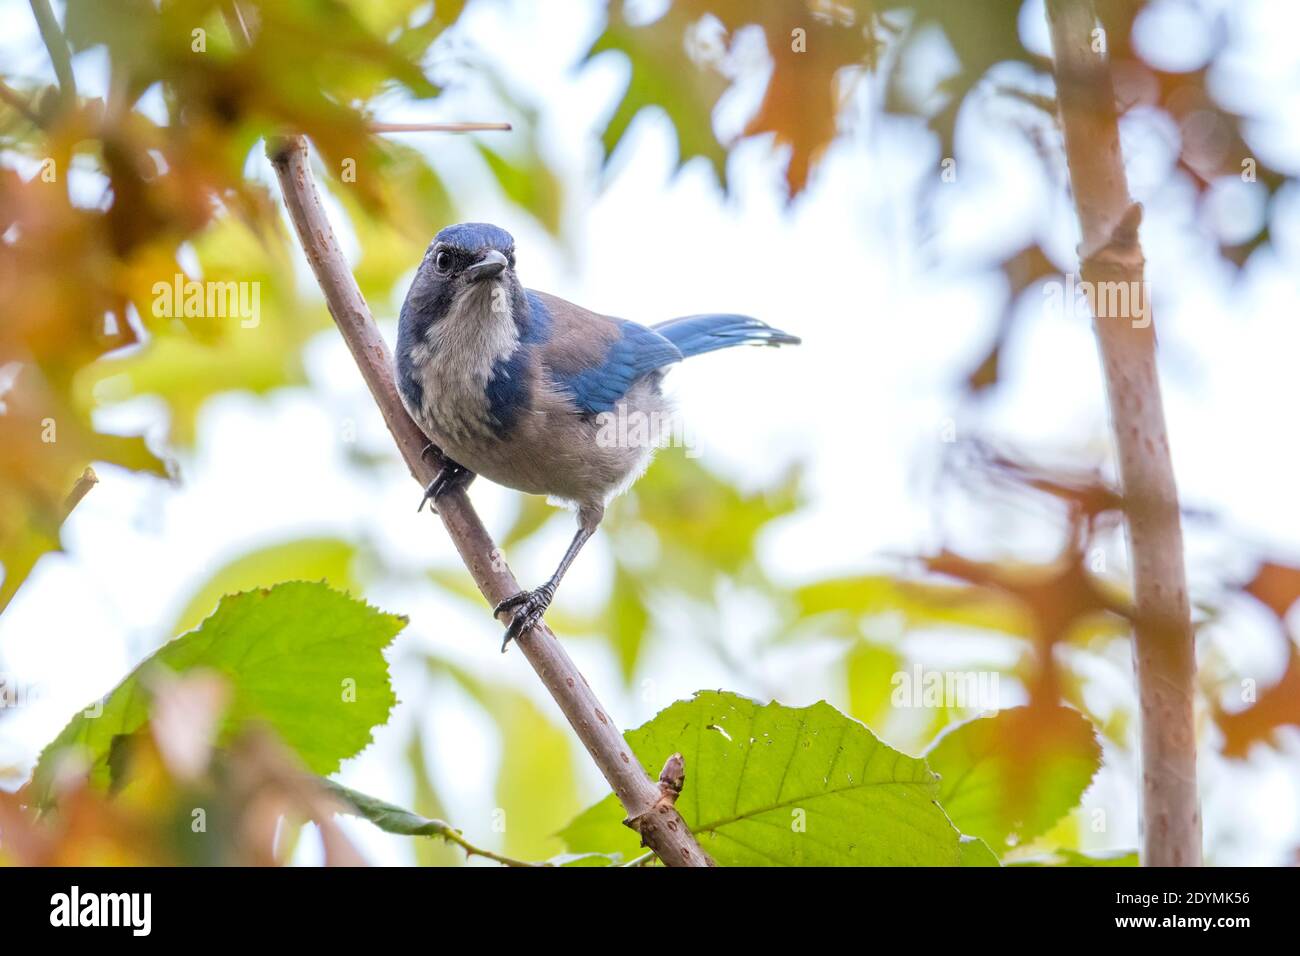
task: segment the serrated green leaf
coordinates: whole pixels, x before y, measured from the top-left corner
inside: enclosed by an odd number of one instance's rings
[[[926,754],[931,769],[940,775],[939,802],[961,831],[983,838],[997,854],[1040,835],[1078,803],[1101,762],[1101,750],[1093,727],[1086,717],[1069,707],[1015,707],[955,726],[937,740]]]
[[[963,856],[958,833],[935,801],[937,781],[924,762],[888,747],[865,727],[822,702],[802,708],[760,703],[728,692],[702,691],[690,700],[674,703],[642,727],[626,734],[628,742],[645,767],[658,768],[674,752],[683,753],[687,781],[676,805],[706,851],[721,865],[958,865]],[[637,854],[637,836],[622,825],[623,811],[612,795],[584,812],[560,834],[571,851],[619,852],[627,859]]]
[[[140,664],[97,706],[75,717],[41,754],[33,777],[37,802],[46,804],[56,760],[71,749],[81,750],[92,766],[92,780],[103,785],[108,779],[107,760],[114,737],[134,732],[148,720],[148,675],[157,667],[178,673],[198,668],[216,671],[228,680],[232,693],[226,730],[253,718],[269,724],[310,770],[324,775],[336,771],[343,759],[356,755],[372,741],[372,728],[385,723],[396,700],[382,651],[405,625],[406,618],[387,614],[321,584],[294,582],[226,597],[202,626],[169,642]]]

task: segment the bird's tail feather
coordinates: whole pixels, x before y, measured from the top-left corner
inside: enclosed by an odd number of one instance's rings
[[[801,343],[799,338],[772,327],[754,318],[735,314],[702,314],[673,319],[653,326],[655,331],[671,341],[686,358],[692,356],[747,343],[775,346]]]

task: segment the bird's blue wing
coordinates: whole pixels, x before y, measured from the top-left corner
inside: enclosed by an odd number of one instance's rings
[[[570,391],[577,405],[587,413],[610,412],[638,379],[658,369],[681,360],[683,355],[673,343],[648,328],[629,321],[619,323],[619,337],[615,339],[600,362],[577,371],[555,376],[557,382]]]
[[[653,330],[633,322],[598,315],[552,296],[529,292],[529,302],[538,328],[547,328],[542,354],[553,382],[572,396],[579,409],[587,413],[610,412],[637,380],[658,369],[681,360],[683,354],[671,341]]]

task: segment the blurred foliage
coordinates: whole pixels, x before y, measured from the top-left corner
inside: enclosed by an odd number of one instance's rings
[[[527,695],[507,685],[484,682],[462,669],[430,658],[431,673],[451,676],[478,702],[497,725],[503,753],[497,774],[492,826],[505,834],[504,850],[509,855],[526,859],[544,859],[560,851],[554,833],[558,825],[579,807],[571,734],[567,728],[555,724]]]
[[[42,753],[33,775],[33,804],[44,807],[65,764],[87,766],[92,783],[107,783],[117,740],[136,731],[150,719],[148,689],[159,675],[211,670],[225,678],[234,693],[225,714],[236,726],[251,720],[266,721],[312,771],[329,774],[371,742],[371,729],[385,722],[396,701],[382,652],[406,623],[404,618],[386,614],[322,585],[297,582],[226,597],[201,627],[169,642],[141,663],[107,696],[78,715]]]
[[[1224,737],[1222,750],[1226,757],[1244,759],[1255,744],[1279,744],[1279,730],[1300,727],[1300,654],[1295,643],[1296,637],[1287,622],[1288,613],[1300,597],[1300,568],[1266,561],[1261,564],[1253,578],[1244,587],[1244,592],[1259,601],[1276,617],[1280,634],[1285,638],[1285,668],[1278,682],[1259,690],[1253,677],[1240,680],[1240,699],[1249,705],[1239,710],[1227,710],[1220,705],[1214,708],[1214,717]]]
[[[84,467],[98,461],[163,476],[170,472],[163,458],[194,443],[196,414],[210,397],[233,389],[262,394],[305,381],[301,351],[310,337],[331,327],[324,305],[300,293],[292,244],[265,176],[248,177],[262,136],[289,127],[310,136],[362,249],[357,274],[365,295],[381,301],[422,254],[430,235],[455,216],[449,187],[416,149],[382,141],[367,131],[373,101],[381,96],[431,102],[441,91],[425,74],[437,38],[458,18],[464,3],[387,0],[383,3],[242,0],[238,8],[253,40],[243,44],[228,5],[214,0],[128,1],[123,5],[69,0],[64,41],[49,50],[55,62],[81,51],[100,50],[107,56],[109,88],[96,98],[22,77],[4,77],[0,107],[0,147],[9,161],[0,171],[0,283],[7,291],[0,324],[0,539],[1,611],[42,554],[58,548],[66,501]],[[527,105],[512,104],[522,149],[486,152],[488,171],[508,196],[557,229],[563,200],[557,177],[537,156]],[[106,434],[94,424],[95,410],[138,396],[156,396],[167,408],[168,447],[147,447],[141,437]],[[258,314],[250,317],[183,307],[159,290],[192,280],[256,290]]]
[[[769,68],[763,97],[740,137],[766,136],[789,153],[785,183],[792,198],[804,190],[822,152],[856,118],[861,106],[852,94],[869,75],[877,72],[883,85],[883,112],[921,120],[938,138],[940,157],[962,158],[956,130],[962,113],[990,95],[1021,103],[1039,122],[1024,121],[1016,130],[1037,148],[1044,112],[1055,111],[1055,102],[1038,91],[1051,87],[1051,62],[1023,46],[1020,29],[1023,0],[882,0],[738,2],[734,0],[671,0],[666,11],[646,23],[621,0],[613,0],[607,26],[588,54],[588,58],[619,50],[630,63],[630,82],[603,135],[606,156],[612,155],[638,111],[651,106],[664,110],[678,131],[680,164],[696,156],[705,156],[725,184],[725,155],[737,142],[719,142],[712,117],[719,100],[746,75],[738,49],[756,29],[765,44]],[[1144,60],[1133,45],[1134,24],[1151,3],[1146,0],[1101,0],[1095,4],[1103,26],[1121,110],[1128,112],[1151,108],[1168,114],[1180,133],[1177,167],[1200,194],[1224,176],[1241,177],[1249,159],[1252,179],[1272,196],[1294,173],[1273,168],[1259,158],[1246,140],[1252,118],[1225,105],[1209,81],[1216,65],[1237,54],[1208,5],[1187,4],[1214,39],[1210,62],[1183,73],[1163,69]],[[917,73],[918,49],[940,36],[957,62],[954,71]],[[1243,242],[1221,246],[1224,256],[1237,263],[1269,239],[1267,225]],[[1007,63],[1023,67],[1015,84],[1000,81]],[[1034,248],[1005,260],[1019,261],[1022,275]]]
[[[425,756],[425,737],[418,729],[413,733],[406,751],[406,758],[414,784],[413,812],[426,818],[440,818],[446,815],[441,799],[433,784]],[[421,866],[451,866],[460,863],[460,855],[450,843],[441,840],[435,841],[418,839],[413,842],[416,863]]]

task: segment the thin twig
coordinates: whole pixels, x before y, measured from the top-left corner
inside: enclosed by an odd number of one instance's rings
[[[222,15],[233,38],[237,45],[242,45],[245,49],[252,46],[252,38],[249,26],[239,5],[235,0],[222,5]]]
[[[0,100],[3,100],[20,113],[31,123],[38,128],[44,128],[44,122],[22,95],[1,80],[0,81]]]
[[[509,867],[526,868],[550,867],[557,865],[549,862],[531,862],[508,857],[479,847],[465,838],[462,831],[439,819],[419,815],[369,795],[348,788],[329,778],[312,777],[313,783],[323,789],[335,803],[334,812],[346,813],[366,820],[385,832],[403,836],[441,838],[452,844],[459,846],[466,852],[467,857],[477,855]]]
[[[1094,295],[1094,303],[1123,302],[1121,315],[1094,315],[1094,326],[1101,354],[1115,438],[1133,570],[1135,604],[1134,651],[1141,715],[1142,799],[1142,862],[1152,866],[1195,866],[1201,863],[1201,823],[1196,778],[1195,663],[1178,503],[1155,355],[1155,335],[1137,231],[1142,209],[1130,200],[1121,151],[1112,79],[1107,59],[1096,51],[1096,17],[1090,0],[1047,0],[1047,14],[1055,57],[1054,69],[1070,179],[1083,238],[1081,253],[1084,279],[1098,289],[1123,291],[1124,296]]]
[[[98,482],[99,480],[92,467],[86,466],[82,474],[77,480],[65,501],[64,508],[65,520],[81,501]]]
[[[77,96],[77,89],[68,46],[63,32],[47,0],[30,0],[30,5],[37,23],[42,39],[49,53],[59,85],[62,99],[65,108],[74,104]]]
[[[288,213],[331,312],[413,477],[424,488],[436,475],[442,463],[422,454],[429,441],[401,405],[394,382],[392,357],[373,320],[327,218],[311,170],[305,137],[275,137],[267,143],[267,153],[277,174]],[[707,866],[712,864],[671,802],[663,799],[659,785],[648,776],[556,636],[542,623],[516,642],[596,763],[627,812],[628,825],[639,832],[643,840],[668,866]],[[494,605],[519,592],[520,587],[461,488],[439,498],[437,515],[489,605]]]
[[[416,123],[371,122],[367,124],[367,129],[373,133],[446,132],[503,131],[512,130],[511,124],[503,122],[462,122]]]
[[[462,848],[466,854],[467,859],[474,856],[479,856],[493,861],[507,867],[516,868],[544,868],[554,866],[550,863],[527,861],[512,858],[477,846],[464,837],[463,832],[442,821],[432,821],[442,826],[434,835]]]

